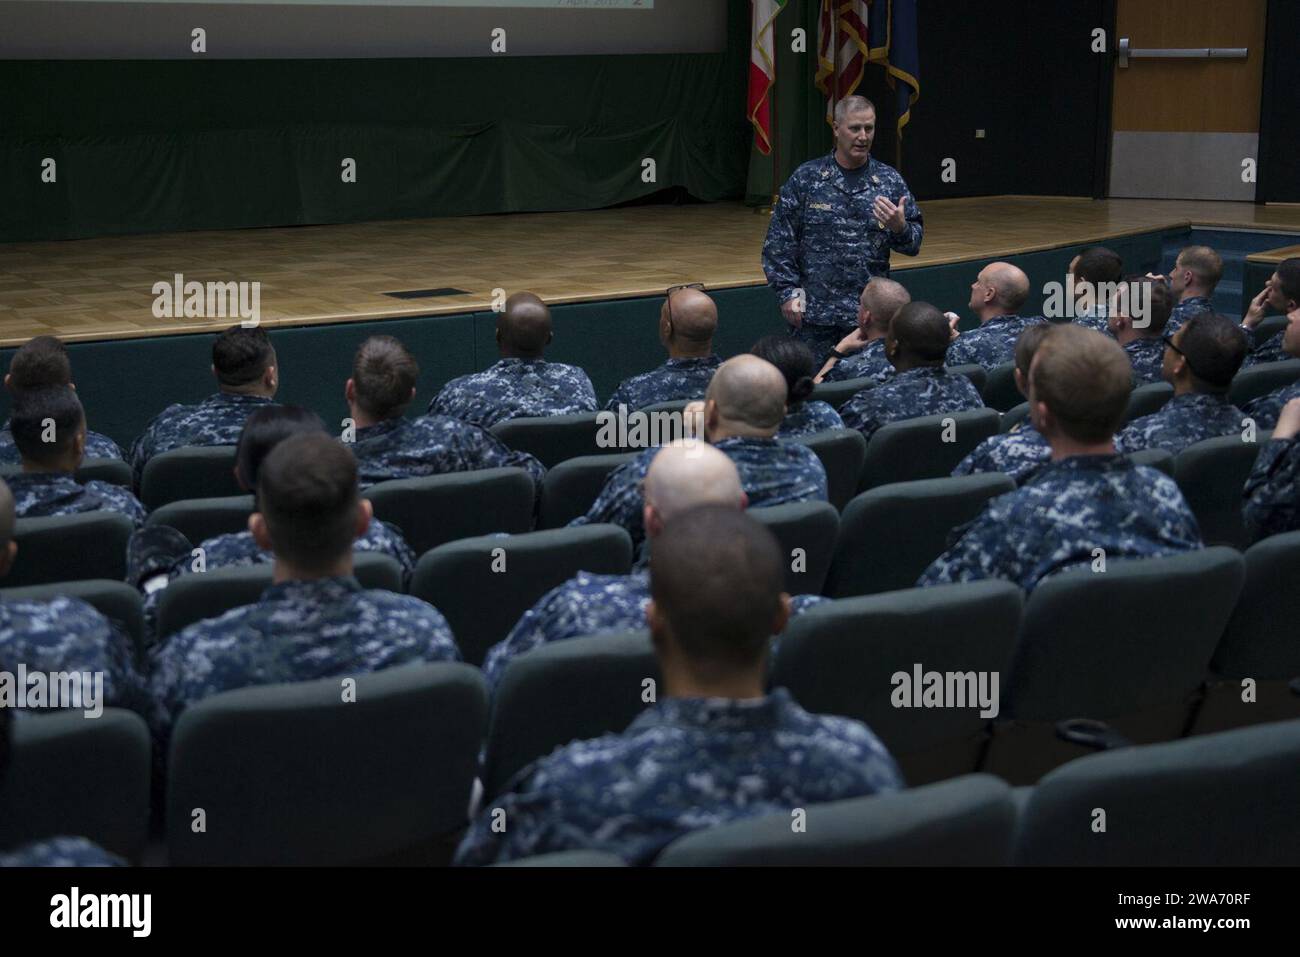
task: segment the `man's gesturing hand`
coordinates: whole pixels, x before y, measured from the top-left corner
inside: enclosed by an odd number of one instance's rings
[[[884,196],[879,196],[874,200],[873,211],[876,219],[886,228],[896,234],[902,232],[906,227],[905,208],[907,197],[903,194],[896,205]]]
[[[781,312],[786,322],[795,329],[801,328],[804,300],[799,296],[795,296],[781,303]]]

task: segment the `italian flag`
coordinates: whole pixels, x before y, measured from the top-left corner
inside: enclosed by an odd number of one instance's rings
[[[772,142],[770,91],[775,81],[775,61],[774,20],[785,6],[788,0],[751,0],[752,14],[752,42],[748,92],[748,115],[755,128],[755,144],[759,151],[765,155],[771,154]]]

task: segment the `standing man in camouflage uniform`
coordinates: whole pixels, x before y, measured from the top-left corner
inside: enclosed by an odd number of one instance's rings
[[[524,614],[505,639],[488,651],[482,669],[490,687],[496,688],[509,662],[524,652],[560,640],[611,631],[634,630],[645,626],[645,610],[650,598],[649,569],[637,569],[629,575],[595,575],[584,571],[548,592]],[[697,440],[685,440],[663,448],[655,456],[645,478],[643,520],[648,542],[655,540],[674,517],[704,505],[743,509],[747,503],[736,467],[724,453]],[[791,600],[796,614],[828,599],[804,595]]]
[[[441,415],[428,415],[413,419],[404,418],[404,412],[413,399],[420,366],[401,342],[392,336],[373,336],[364,341],[355,354],[352,376],[344,386],[355,434],[344,434],[356,457],[362,487],[389,480],[502,467],[521,467],[530,473],[539,489],[545,467],[531,454],[511,450],[483,428]]]
[[[435,608],[416,598],[381,590],[364,590],[353,575],[353,541],[365,533],[372,516],[370,503],[359,496],[355,461],[348,448],[324,433],[297,434],[278,444],[262,463],[258,480],[259,511],[250,518],[250,529],[258,546],[275,554],[273,582],[258,602],[188,626],[154,650],[152,679],[155,754],[164,759],[173,725],[188,706],[220,692],[251,686],[368,673],[411,662],[459,660],[459,652],[447,622]]]
[[[624,380],[615,390],[604,409],[616,412],[623,405],[630,412],[655,404],[682,399],[693,400],[702,398],[714,373],[722,362],[712,349],[718,321],[716,304],[697,284],[669,288],[661,308],[659,337],[670,358],[660,367]]]
[[[1099,547],[1108,561],[1123,558],[1161,557],[1202,548],[1198,524],[1176,483],[1158,469],[1137,465],[1115,452],[1113,436],[1124,415],[1130,391],[1131,369],[1122,349],[1110,338],[1068,323],[1053,327],[1037,350],[1030,371],[1030,405],[1033,422],[1052,447],[1052,461],[1024,486],[991,500],[976,519],[957,530],[955,543],[929,566],[916,583],[920,586],[997,578],[1008,580],[1029,591],[1048,575],[1092,563]]]
[[[59,596],[49,600],[0,600],[0,660],[8,670],[23,664],[28,672],[55,673],[59,672],[103,674],[101,705],[107,707],[123,707],[145,712],[144,687],[134,665],[134,653],[130,636],[86,602],[74,597]],[[0,579],[9,574],[19,548],[13,538],[15,519],[14,499],[7,484],[0,480]]]
[[[1116,451],[1128,453],[1150,448],[1164,449],[1175,455],[1189,446],[1206,439],[1243,433],[1244,413],[1228,401],[1229,388],[1247,352],[1246,336],[1236,323],[1213,312],[1193,315],[1174,335],[1166,334],[1163,375],[1174,387],[1175,395],[1158,411],[1134,420],[1115,437]]]
[[[945,362],[949,366],[976,364],[988,370],[1013,360],[1018,338],[1029,325],[1047,321],[1041,316],[1020,316],[1019,311],[1029,297],[1030,285],[1027,275],[1016,266],[1003,262],[994,262],[981,269],[971,287],[971,295],[968,306],[981,322],[978,328],[959,335],[949,347]]]
[[[9,487],[15,498],[18,517],[26,518],[58,516],[100,511],[114,511],[124,515],[138,528],[144,524],[148,512],[141,502],[127,489],[99,480],[77,481],[75,473],[82,463],[87,439],[84,414],[80,401],[71,387],[64,386],[23,393],[11,418],[11,428],[15,445],[21,456],[23,471],[9,477]]]
[[[836,103],[833,124],[835,147],[831,154],[801,164],[781,189],[762,252],[763,269],[793,334],[807,342],[819,361],[852,330],[861,291],[872,277],[889,277],[891,251],[917,256],[923,237],[923,217],[899,172],[870,155],[876,127],[875,105],[862,96],[849,96]]]
[[[1243,520],[1253,542],[1269,536],[1300,529],[1300,444],[1296,441],[1300,430],[1300,399],[1292,399],[1284,407],[1270,439],[1264,446],[1246,483],[1244,493]]]
[[[703,415],[705,440],[733,460],[751,508],[828,498],[826,470],[814,451],[799,443],[779,441],[776,436],[785,415],[786,385],[783,375],[771,363],[752,355],[741,355],[724,362],[709,384]],[[569,525],[609,522],[625,528],[638,549],[644,540],[642,483],[659,448],[651,448],[611,473],[588,512]],[[643,550],[638,558],[638,568],[649,558]]]
[[[17,402],[24,393],[46,388],[65,387],[75,388],[66,347],[62,341],[52,336],[39,336],[28,341],[15,352],[4,380],[5,387]],[[88,430],[85,453],[87,458],[105,458],[122,460],[123,456],[119,447],[110,437]],[[20,460],[8,423],[0,432],[0,465],[18,464]]]
[[[991,472],[1000,472],[1009,476],[1019,485],[1023,485],[1051,460],[1051,448],[1047,441],[1030,420],[1023,420],[1010,431],[991,436],[983,441],[954,468],[952,476]],[[1028,398],[1028,373],[1035,353],[1052,327],[1051,323],[1042,322],[1028,326],[1021,334],[1016,344],[1014,380],[1021,394]]]
[[[278,361],[265,330],[235,325],[222,332],[213,344],[212,371],[219,383],[219,391],[196,405],[173,404],[155,417],[132,445],[131,455],[135,486],[138,491],[145,465],[153,457],[181,447],[235,445],[248,413],[271,403],[278,388]]]
[[[1157,280],[1132,276],[1126,280],[1130,289],[1136,290],[1140,287],[1150,287],[1150,312],[1144,325],[1139,326],[1130,312],[1135,311],[1119,302],[1113,302],[1107,322],[1109,332],[1123,348],[1131,363],[1134,388],[1164,381],[1165,336],[1169,331],[1173,294],[1169,286]]]
[[[594,389],[586,373],[576,366],[546,362],[542,354],[553,338],[551,314],[542,300],[532,293],[520,292],[509,297],[497,319],[495,338],[501,359],[485,371],[457,378],[447,383],[429,405],[427,413],[449,416],[487,429],[499,421],[522,417],[553,416],[597,411],[597,402]]]
[[[861,378],[869,378],[878,383],[892,375],[894,370],[885,353],[885,340],[893,318],[901,308],[911,301],[911,296],[901,284],[891,279],[878,277],[868,282],[859,299],[857,325],[853,332],[840,341],[830,353],[817,378],[818,382],[830,382]]]
[[[550,852],[584,848],[614,853],[630,864],[647,864],[670,842],[691,831],[760,815],[783,814],[788,824],[793,808],[805,808],[814,827],[819,804],[899,789],[903,783],[894,760],[867,726],[849,719],[807,714],[784,689],[765,691],[770,637],[782,631],[790,614],[781,549],[769,531],[733,507],[708,506],[680,514],[657,539],[646,618],[663,678],[658,702],[645,709],[623,733],[570,744],[522,769],[474,822],[455,856],[458,864],[492,864]]]
[[[891,324],[886,343],[886,354],[897,372],[881,385],[858,392],[839,411],[845,427],[860,430],[868,442],[880,427],[894,421],[944,413],[953,413],[982,408],[985,404],[971,381],[963,375],[951,373],[944,367],[951,331],[948,321],[935,306],[924,302],[912,302],[900,309]]]
[[[1261,292],[1254,297],[1241,324],[1253,332],[1264,319],[1270,309],[1285,316],[1300,308],[1300,257],[1292,257],[1280,263]],[[1284,332],[1279,332],[1262,342],[1253,343],[1251,352],[1245,363],[1247,367],[1267,362],[1283,361],[1293,357],[1284,347]]]

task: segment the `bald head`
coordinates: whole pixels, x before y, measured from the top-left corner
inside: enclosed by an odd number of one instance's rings
[[[700,440],[680,440],[661,449],[653,459],[645,480],[646,530],[652,537],[660,532],[664,525],[683,512],[699,506],[720,506],[740,509],[744,507],[745,499],[736,467],[727,455]]]
[[[875,277],[870,280],[861,294],[859,320],[864,329],[869,326],[882,335],[887,332],[891,322],[900,309],[912,300],[908,291],[898,282],[887,278]]]
[[[529,292],[519,292],[506,299],[505,309],[497,318],[497,342],[502,355],[507,357],[539,358],[552,338],[552,323],[549,309],[538,296]]]
[[[716,304],[704,291],[691,288],[684,288],[676,291],[666,298],[661,311],[661,338],[674,357],[708,355],[712,350],[712,340],[716,331],[718,319]]]
[[[1028,298],[1030,285],[1027,275],[1017,266],[1004,262],[995,262],[985,267],[980,274],[980,279],[992,292],[992,304],[996,306],[1001,314],[1010,315],[1017,314]]]
[[[706,437],[712,442],[731,436],[771,437],[775,435],[784,417],[787,398],[786,378],[773,364],[753,355],[741,355],[724,362],[714,375],[706,393],[705,420]]]

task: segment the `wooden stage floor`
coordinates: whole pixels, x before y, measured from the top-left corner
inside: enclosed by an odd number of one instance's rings
[[[648,206],[584,212],[506,215],[115,237],[73,241],[0,244],[0,345],[15,345],[39,334],[55,334],[71,342],[202,332],[230,324],[231,320],[160,319],[153,316],[154,284],[183,274],[185,281],[260,281],[261,320],[270,327],[461,313],[490,308],[492,289],[531,290],[554,304],[656,295],[671,284],[700,281],[715,289],[763,283],[759,253],[769,217],[737,202],[689,206]],[[922,254],[914,259],[895,255],[895,269],[993,258],[1192,224],[1300,232],[1300,206],[1175,200],[1094,200],[1075,198],[1008,196],[923,202],[927,228]],[[384,292],[444,287],[467,290],[463,295],[407,300],[386,297]]]

